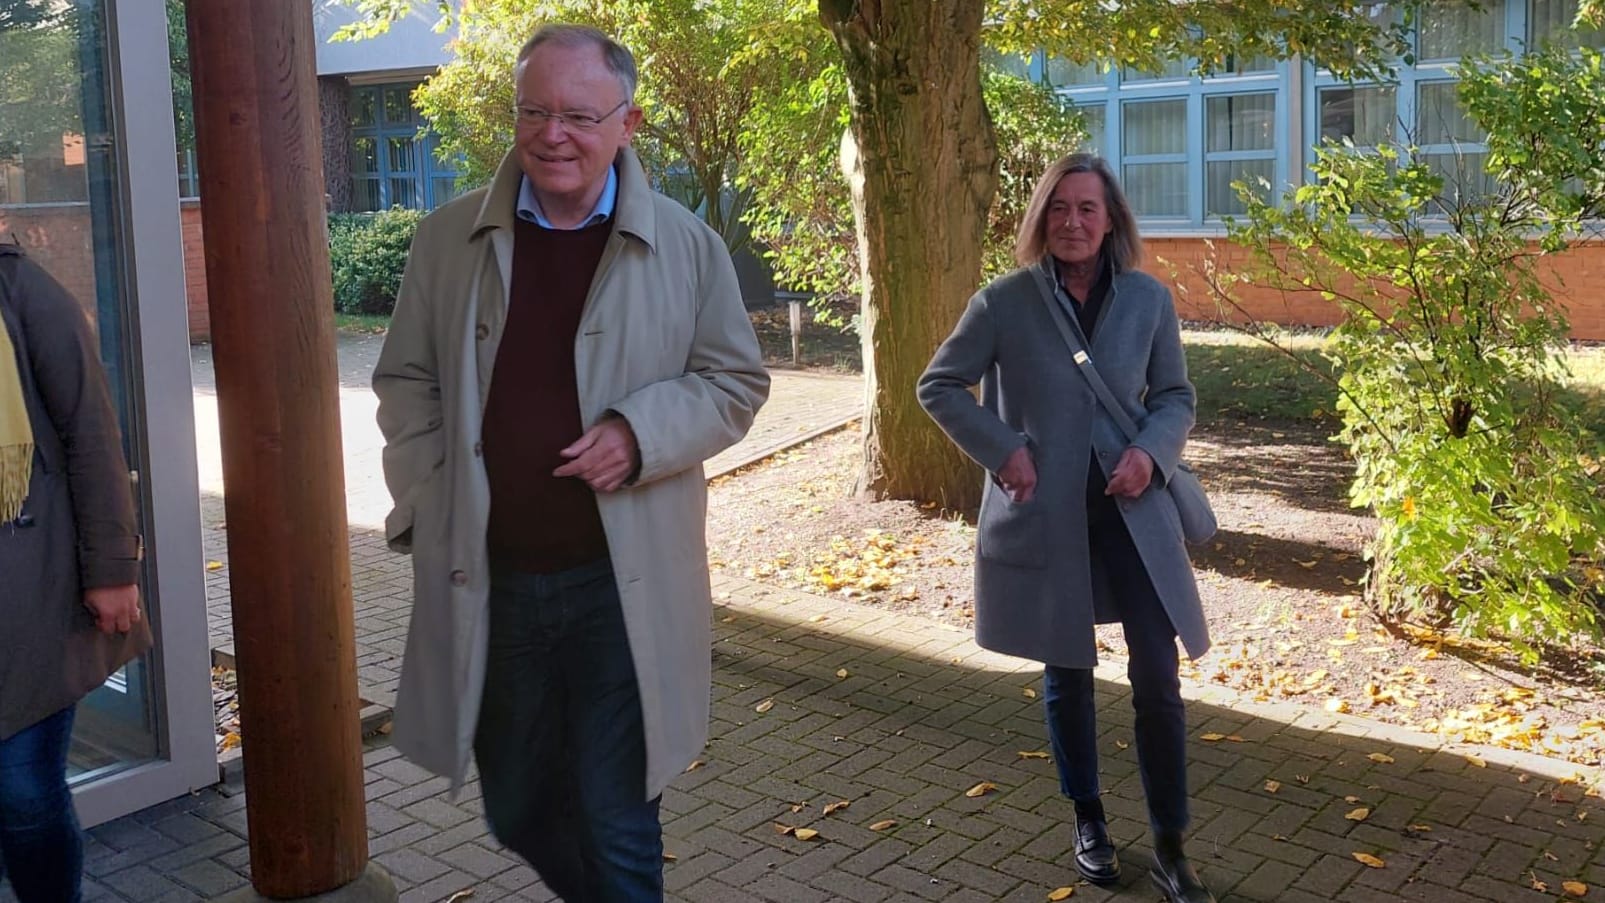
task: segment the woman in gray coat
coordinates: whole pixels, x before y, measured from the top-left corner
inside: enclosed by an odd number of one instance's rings
[[[978,524],[975,582],[977,643],[988,649],[1045,662],[1045,717],[1064,792],[1076,805],[1076,867],[1090,882],[1113,883],[1121,873],[1100,800],[1092,670],[1096,663],[1094,623],[1121,622],[1127,641],[1139,763],[1155,841],[1154,883],[1174,902],[1213,901],[1182,851],[1188,819],[1184,709],[1179,689],[1177,637],[1193,658],[1207,651],[1209,640],[1176,508],[1164,486],[1177,467],[1194,418],[1194,390],[1188,380],[1176,313],[1168,290],[1138,269],[1142,248],[1132,213],[1107,163],[1080,153],[1054,163],[1035,187],[1016,242],[1017,269],[979,290],[919,381],[918,400],[956,445],[988,471]],[[1132,441],[1099,402],[1060,329],[1077,334],[1115,398],[1139,427]],[[969,389],[981,384],[979,404]]]

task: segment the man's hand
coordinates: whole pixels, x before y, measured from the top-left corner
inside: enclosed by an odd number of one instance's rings
[[[639,446],[635,435],[627,419],[615,414],[605,416],[574,443],[559,452],[568,462],[553,471],[553,475],[559,477],[576,477],[583,480],[596,492],[611,492],[617,490],[636,470],[639,464]]]
[[[1017,503],[1029,502],[1033,498],[1037,479],[1037,474],[1028,447],[1022,446],[1012,453],[997,474],[999,481],[1012,500]]]
[[[1124,451],[1109,479],[1106,490],[1106,495],[1135,499],[1145,491],[1152,478],[1154,462],[1145,450],[1132,445]]]
[[[127,634],[142,618],[139,603],[139,593],[137,585],[129,585],[85,589],[82,602],[95,616],[97,625],[104,634],[120,633]]]

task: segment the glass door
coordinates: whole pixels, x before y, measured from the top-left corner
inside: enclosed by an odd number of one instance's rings
[[[120,670],[80,703],[69,758],[69,771],[83,820],[95,823],[215,781],[205,620],[187,350],[184,307],[173,123],[163,116],[124,116],[124,110],[171,109],[166,20],[170,11],[162,0],[73,0],[0,6],[0,235],[15,239],[83,304],[97,332],[122,430],[139,523],[149,553],[140,588],[157,640],[156,649]]]

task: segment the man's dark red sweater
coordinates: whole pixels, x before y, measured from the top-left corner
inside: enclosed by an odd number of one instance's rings
[[[492,566],[527,573],[553,573],[605,558],[609,552],[594,493],[581,479],[553,477],[552,471],[566,462],[559,453],[583,434],[575,367],[576,335],[586,298],[613,226],[612,219],[573,231],[553,230],[519,219],[516,223],[509,308],[495,363],[483,421],[482,440],[491,501],[487,541]]]

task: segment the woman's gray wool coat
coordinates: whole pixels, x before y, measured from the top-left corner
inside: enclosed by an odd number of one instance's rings
[[[1129,443],[1117,423],[1101,406],[1071,356],[1029,269],[1018,269],[986,285],[972,299],[951,336],[942,344],[917,385],[919,402],[957,446],[989,472],[979,515],[975,575],[976,639],[983,648],[1063,667],[1091,668],[1097,661],[1093,624],[1119,621],[1119,601],[1107,586],[1094,586],[1089,565],[1085,497],[1090,454],[1095,454],[1107,477],[1129,444],[1143,448],[1155,461],[1153,481],[1140,498],[1118,502],[1129,532],[1189,657],[1197,658],[1209,649],[1209,636],[1175,506],[1163,486],[1176,469],[1194,419],[1195,394],[1187,375],[1177,316],[1168,289],[1144,272],[1117,273],[1089,344],[1091,356],[1106,384],[1140,428],[1135,443]],[[1032,501],[1015,504],[994,476],[1021,445],[1029,446],[1039,478]],[[981,384],[980,404],[968,389]]]

